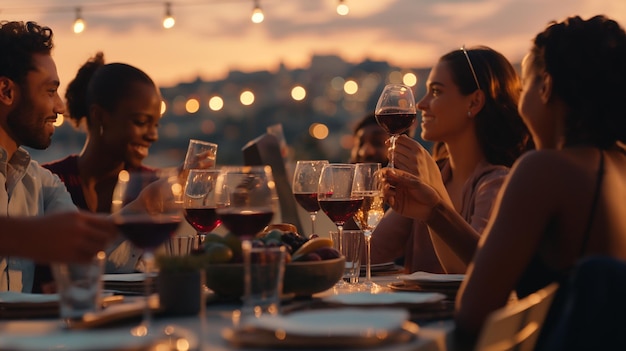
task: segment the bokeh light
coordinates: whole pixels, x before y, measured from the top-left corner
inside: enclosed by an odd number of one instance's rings
[[[199,101],[195,98],[191,98],[187,100],[185,107],[186,111],[191,114],[198,112],[200,105]]]
[[[224,102],[222,98],[218,96],[214,96],[210,98],[209,101],[208,105],[210,109],[214,111],[218,111],[222,109],[224,105]]]
[[[294,100],[298,101],[302,101],[306,96],[306,91],[304,87],[300,86],[295,86],[291,91],[291,96]]]
[[[309,130],[309,134],[314,138],[320,140],[326,139],[327,138],[329,134],[329,130],[327,126],[323,124],[319,123],[314,123],[310,126]]]
[[[243,91],[240,95],[240,101],[242,105],[248,106],[253,104],[255,100],[255,96],[254,95],[251,91],[247,90],[245,91]]]
[[[358,84],[353,80],[349,80],[344,83],[344,92],[347,94],[352,95],[357,93],[358,91]]]

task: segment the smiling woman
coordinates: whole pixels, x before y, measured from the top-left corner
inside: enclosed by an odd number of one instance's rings
[[[121,63],[105,64],[103,54],[99,52],[81,67],[73,81],[69,84],[65,95],[68,109],[67,117],[77,126],[86,126],[87,136],[83,149],[79,155],[71,155],[63,159],[43,165],[62,179],[72,196],[72,200],[79,208],[93,212],[109,213],[113,189],[117,181],[117,176],[121,170],[136,170],[150,172],[155,171],[142,165],[152,143],[158,140],[158,129],[160,118],[161,97],[156,86],[150,77],[142,71],[132,66]],[[131,247],[123,243],[118,243],[111,250],[107,264],[107,272],[123,272],[134,271],[140,252],[132,252]],[[41,276],[42,281],[48,280]]]

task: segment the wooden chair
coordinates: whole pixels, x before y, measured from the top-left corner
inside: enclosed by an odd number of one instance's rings
[[[500,351],[509,350],[530,351],[534,349],[536,343],[544,321],[558,287],[558,283],[554,283],[526,297],[493,312],[489,315],[482,330],[475,347],[475,351]]]

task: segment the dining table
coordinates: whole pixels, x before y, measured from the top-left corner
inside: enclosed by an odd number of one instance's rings
[[[191,335],[191,340],[188,345],[164,348],[162,344],[125,344],[121,341],[131,338],[129,330],[139,322],[139,317],[117,321],[93,328],[65,329],[58,317],[38,318],[0,318],[0,346],[12,348],[16,350],[99,350],[202,350],[221,351],[244,350],[274,350],[276,346],[257,346],[253,347],[237,345],[227,336],[233,332],[241,306],[241,301],[214,299],[210,298],[197,315],[185,316],[159,314],[155,315],[150,326],[151,330],[161,331],[173,327],[186,333],[181,335]],[[410,318],[419,328],[412,338],[400,342],[382,343],[366,349],[378,351],[446,351],[454,349],[453,338],[454,323],[449,312],[437,318]],[[321,301],[330,296],[349,293],[348,290],[331,289],[315,294],[309,299],[286,300],[282,302],[283,313],[292,313],[297,310],[313,310],[316,301]],[[389,284],[398,280],[398,275],[389,274],[371,277],[382,288],[380,292],[391,292]],[[336,347],[327,344],[320,348],[314,343],[309,347],[303,347],[310,350],[321,349],[327,350],[338,349],[346,350],[346,345]],[[31,347],[22,346],[17,342],[13,348],[7,338],[18,340],[28,337]],[[85,347],[81,349],[80,342],[85,342]],[[302,344],[292,349],[303,349]],[[278,348],[287,350],[291,348],[287,346]]]

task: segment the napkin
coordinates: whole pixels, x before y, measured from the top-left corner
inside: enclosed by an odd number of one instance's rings
[[[459,283],[463,281],[466,275],[462,274],[439,274],[420,271],[411,274],[407,274],[398,276],[399,279],[416,283]]]
[[[443,300],[447,297],[442,293],[433,292],[414,293],[408,292],[404,293],[400,292],[396,293],[388,293],[372,294],[368,292],[358,292],[356,293],[335,295],[325,298],[324,301],[334,303],[338,303],[348,305],[375,306],[376,305],[409,305],[432,304]]]

